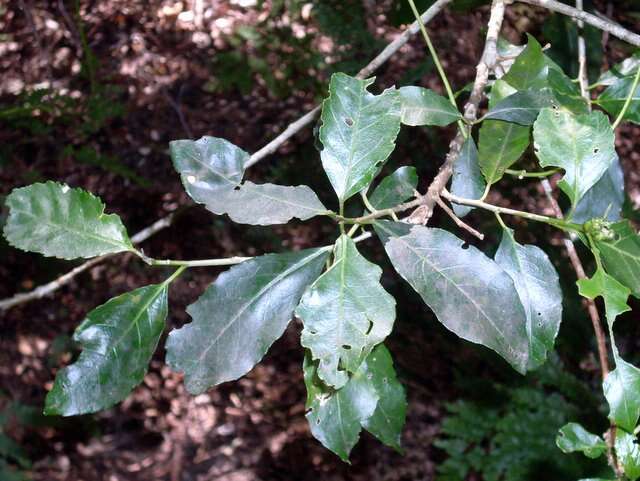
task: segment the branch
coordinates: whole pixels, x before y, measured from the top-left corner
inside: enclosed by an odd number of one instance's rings
[[[589,91],[589,83],[587,69],[587,65],[586,46],[583,29],[584,29],[584,22],[579,19],[577,23],[578,31],[578,55],[579,69],[578,78],[582,97],[586,100],[589,107],[591,106],[591,99]],[[575,0],[576,8],[581,11],[583,10],[583,0]]]
[[[252,155],[246,165],[246,167],[250,167],[269,155],[276,152],[280,146],[298,132],[308,125],[312,123],[321,110],[321,105],[318,105],[309,112],[288,126],[284,131],[271,141]],[[367,78],[386,62],[419,31],[420,27],[417,19],[395,39],[390,43],[371,61],[355,76],[360,79]],[[451,0],[438,0],[422,14],[421,19],[425,24],[431,21]]]
[[[20,293],[6,299],[0,300],[0,311],[11,308],[16,305],[47,296],[70,282],[79,274],[101,262],[109,256],[101,256],[87,261],[69,272],[50,282],[25,293]],[[246,164],[246,168],[252,166],[274,152],[291,137],[308,125],[312,123],[322,107],[317,105],[315,108],[287,126],[282,133],[252,155]],[[370,62],[358,74],[358,78],[365,78],[369,76],[385,63],[420,30],[419,24],[416,20],[396,38],[391,42]],[[137,245],[164,228],[169,226],[173,219],[173,213],[158,220],[132,237],[132,242]],[[430,22],[451,0],[438,0],[422,14],[421,18],[424,23]],[[63,7],[63,2],[59,2]]]
[[[609,19],[591,14],[554,0],[516,0],[520,2],[541,7],[573,18],[582,21],[610,34],[635,46],[640,47],[640,35],[630,31]]]
[[[490,71],[494,68],[497,60],[497,41],[504,17],[505,7],[505,0],[494,0],[491,9],[484,49],[481,59],[476,68],[476,75],[469,99],[464,108],[464,117],[470,123],[476,120],[478,108],[483,97],[488,80]],[[450,149],[438,173],[429,187],[426,194],[421,198],[422,204],[408,217],[407,222],[425,225],[432,215],[434,207],[442,191],[446,186],[453,172],[453,165],[460,153],[464,140],[464,134],[459,130],[450,145]]]
[[[484,241],[484,235],[477,230],[470,226],[460,219],[446,203],[440,198],[438,198],[437,203],[454,222],[457,226],[467,231],[479,239]]]

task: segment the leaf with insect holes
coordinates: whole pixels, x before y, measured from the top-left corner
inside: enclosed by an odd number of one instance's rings
[[[402,203],[413,197],[418,183],[418,177],[415,167],[409,166],[404,166],[399,168],[390,175],[384,178],[374,190],[369,199],[370,204],[376,209],[379,210],[390,208]]]
[[[451,185],[451,193],[462,198],[473,199],[480,199],[485,191],[486,185],[485,181],[479,166],[478,150],[472,137],[470,135],[465,141],[457,158],[454,163]],[[453,204],[454,213],[459,217],[464,217],[474,208],[457,204]]]
[[[134,250],[125,228],[117,214],[104,214],[105,206],[99,198],[84,190],[49,181],[15,189],[7,197],[5,203],[10,210],[4,229],[4,236],[10,245],[23,250],[65,259],[86,258],[113,253]]]
[[[513,233],[510,229],[504,229],[501,242],[495,256],[496,263],[503,268],[512,279],[526,314],[530,351],[528,369],[532,371],[546,362],[547,353],[553,349],[554,342],[559,330],[562,314],[562,293],[557,272],[546,254],[538,246],[528,245],[522,245],[516,242]]]
[[[400,446],[400,434],[405,421],[407,404],[404,389],[397,379],[390,354],[384,345],[378,345],[361,364],[359,368],[342,388],[335,390],[328,388],[317,375],[317,365],[308,351],[305,356],[303,368],[307,395],[306,407],[308,411],[306,416],[313,436],[343,460],[348,462],[349,453],[357,442],[362,428],[364,428],[384,443],[399,450]]]
[[[63,369],[57,374],[53,388],[46,397],[45,414],[69,416],[94,412],[106,409],[121,401],[142,381],[165,326],[168,306],[167,294],[168,285],[164,283],[142,287],[114,298],[90,312],[74,333],[73,340],[82,345],[83,350],[76,362]]]
[[[244,174],[244,166],[249,159],[249,154],[235,145],[224,139],[206,136],[196,141],[188,140],[177,140],[170,142],[170,153],[175,169],[179,173],[185,189],[195,202],[207,205],[210,199],[215,199],[216,195],[233,189],[240,185]]]
[[[640,447],[638,444],[637,436],[626,432],[620,429],[616,429],[615,448],[617,459],[624,472],[625,476],[631,481],[636,481],[640,476]]]
[[[398,91],[401,102],[401,120],[403,124],[411,126],[446,126],[461,119],[462,115],[454,105],[447,99],[426,88],[414,86],[401,87]]]
[[[295,218],[306,220],[317,215],[325,214],[330,211],[321,203],[314,191],[307,186],[283,186],[269,183],[257,184],[247,181],[236,189],[229,190],[218,194],[210,199],[207,205],[208,209],[217,214],[226,214],[236,223],[256,225],[263,225],[284,224]]]
[[[530,142],[530,127],[500,120],[486,120],[482,123],[479,133],[478,155],[480,168],[488,185],[493,184],[501,179],[505,171],[519,159],[527,148]],[[502,99],[513,93],[513,89],[502,80],[497,80],[491,89],[490,109],[499,104]]]
[[[545,109],[540,114],[534,125],[534,143],[537,157],[543,167],[559,167],[565,170],[565,174],[559,185],[575,206],[592,186],[599,180],[614,162],[617,157],[614,145],[615,136],[607,117],[601,112],[595,111],[585,115],[574,115],[562,109]]]
[[[599,457],[606,452],[607,448],[605,441],[599,436],[593,434],[585,430],[580,424],[574,423],[568,423],[559,430],[556,440],[556,444],[561,451],[565,453],[581,452],[586,456],[590,458],[595,459]]]
[[[617,157],[612,164],[602,177],[590,188],[578,203],[570,220],[577,223],[583,223],[591,219],[598,218],[605,218],[609,221],[616,221],[620,220],[625,198],[624,187],[624,176],[621,164]]]
[[[505,359],[520,373],[526,372],[529,352],[529,342],[526,329],[526,315],[512,279],[500,266],[473,246],[463,247],[463,241],[446,231],[440,229],[387,221],[377,221],[374,226],[396,271],[417,291],[442,324],[461,338],[493,349]]]
[[[601,255],[603,264],[606,272],[631,290],[635,297],[640,298],[640,237],[628,220],[624,220],[610,225],[612,236],[611,240],[601,239],[596,239],[595,243]]]
[[[336,73],[331,78],[328,98],[323,101],[319,137],[323,147],[321,158],[323,166],[338,197],[343,202],[369,185],[378,172],[381,165],[388,157],[395,147],[395,141],[400,129],[401,104],[397,90],[391,88],[376,96],[366,90],[375,79],[360,80],[341,73]]]
[[[180,140],[171,142],[171,155],[176,169],[180,174],[185,189],[196,202],[204,204],[208,210],[218,215],[227,214],[234,222],[255,225],[284,224],[294,218],[304,220],[329,212],[309,186],[284,186],[272,184],[255,184],[248,181],[241,183],[244,172],[244,165],[249,161],[249,155],[238,147],[223,139],[211,137],[204,137],[196,141]]]
[[[635,77],[626,77],[616,81],[603,92],[599,96],[597,100],[597,104],[613,116],[616,117],[621,113],[628,98],[631,96],[631,100],[622,120],[627,120],[640,125],[640,84],[636,86],[632,95],[631,92],[635,81]]]
[[[318,276],[329,254],[328,249],[308,249],[301,252],[264,255],[242,263],[219,275],[216,280],[195,303],[186,308],[193,321],[170,333],[167,342],[167,362],[174,370],[184,372],[186,389],[192,394],[200,394],[215,385],[241,377],[254,367],[262,358],[270,347],[283,333],[304,291]]]
[[[554,99],[557,104],[575,114],[587,114],[589,111],[589,105],[581,93],[579,86],[575,83],[560,70],[553,69],[549,69],[547,78],[549,87],[552,93]]]
[[[336,242],[334,250],[334,261],[331,267],[313,283],[304,295],[296,311],[296,316],[302,319],[304,326],[301,338],[301,344],[310,350],[314,359],[319,360],[318,375],[328,385],[339,388],[345,385],[348,380],[348,373],[355,372],[374,347],[385,339],[391,332],[395,318],[395,299],[380,285],[381,268],[365,259],[358,251],[353,240],[343,234]]]

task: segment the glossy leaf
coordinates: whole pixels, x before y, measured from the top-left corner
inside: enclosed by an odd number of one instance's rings
[[[607,446],[605,442],[602,438],[587,431],[579,424],[575,423],[568,423],[560,429],[556,441],[558,448],[565,453],[581,452],[586,456],[593,459],[598,458],[606,452]]]
[[[83,350],[76,362],[58,372],[53,388],[46,397],[45,415],[57,414],[67,416],[94,412],[106,409],[121,401],[142,381],[164,328],[167,314],[167,283],[142,287],[114,298],[90,312],[74,334],[74,340],[82,345]]]
[[[552,103],[552,97],[550,92],[546,88],[541,90],[532,90],[518,91],[497,102],[484,117],[484,119],[490,119],[507,121],[523,125],[532,125],[536,119],[539,113],[542,108],[550,108]]]
[[[324,148],[321,152],[321,158],[324,168],[337,195],[343,202],[370,184],[382,163],[388,158],[395,146],[395,141],[400,128],[401,104],[397,90],[387,90],[379,95],[374,95],[366,90],[373,83],[373,79],[361,80],[340,73],[332,75],[328,98],[323,102],[321,119],[322,123],[319,136]]]
[[[599,96],[596,103],[616,118],[621,112],[625,103],[631,92],[635,79],[634,77],[626,77],[616,81],[603,92]],[[631,98],[630,104],[623,117],[624,120],[628,120],[636,124],[640,124],[640,84],[635,89]]]
[[[233,189],[241,183],[244,172],[244,166],[249,159],[249,154],[235,145],[224,139],[206,136],[196,141],[188,140],[178,140],[170,142],[170,153],[176,171],[180,174],[183,185],[188,194],[198,203],[206,205],[219,194]]]
[[[403,388],[396,378],[390,354],[383,345],[378,345],[341,389],[335,390],[328,388],[317,375],[317,369],[309,354],[305,355],[304,370],[304,377],[307,390],[307,418],[313,435],[326,447],[347,462],[351,450],[357,443],[362,426],[386,444],[399,449],[400,436],[406,413],[406,401]]]
[[[619,463],[623,469],[626,477],[632,481],[636,481],[640,476],[640,447],[636,436],[618,429],[616,432],[615,445],[616,455]]]
[[[560,288],[558,275],[553,265],[546,254],[538,246],[528,245],[521,245],[515,241],[512,230],[503,230],[502,240],[496,253],[495,258],[496,263],[505,270],[512,279],[526,314],[527,326],[527,332],[530,348],[528,369],[534,369],[545,363],[547,352],[552,350],[559,329],[562,316],[562,292]]]
[[[117,215],[104,213],[105,206],[99,198],[86,191],[50,181],[45,183],[38,183],[25,187],[14,189],[5,201],[9,214],[4,229],[4,235],[10,245],[23,250],[66,259],[87,258],[106,254],[134,250],[125,228]]]
[[[306,292],[296,310],[296,315],[303,320],[304,326],[301,339],[302,345],[310,350],[314,359],[319,360],[318,375],[326,384],[338,388],[346,384],[349,372],[355,372],[374,347],[381,342],[390,334],[395,318],[395,299],[380,286],[381,268],[365,259],[358,251],[352,239],[344,235],[337,240],[334,251],[334,263]]]
[[[497,66],[495,74],[497,79],[501,79],[509,70],[515,62],[515,60],[522,52],[527,47],[524,45],[516,45],[512,44],[503,37],[499,36],[497,40],[497,51],[498,55],[497,62]]]
[[[360,370],[374,387],[379,399],[377,406],[372,416],[366,419],[362,424],[365,429],[385,444],[400,451],[402,429],[405,423],[407,404],[405,390],[397,378],[390,353],[384,344],[376,346],[363,365]]]
[[[423,126],[427,125],[438,126],[445,126],[462,119],[462,114],[451,103],[448,99],[426,88],[414,86],[401,87],[398,91],[401,102],[401,120],[403,124],[411,126]]]
[[[582,97],[579,86],[575,83],[561,71],[556,69],[549,69],[547,77],[548,85],[552,93],[554,100],[561,106],[575,114],[587,114],[589,111],[589,107],[584,97]]]
[[[513,165],[522,155],[530,143],[530,127],[499,120],[487,120],[482,123],[479,133],[479,165],[487,183],[491,185],[501,179],[505,170]],[[499,80],[494,83],[491,94],[490,103],[490,109],[499,104],[505,95],[510,95],[512,89],[503,80]]]
[[[479,164],[478,151],[474,139],[470,136],[465,141],[461,149],[460,154],[454,163],[451,186],[451,192],[455,195],[465,198],[472,199],[480,199],[484,193],[486,186],[483,175],[480,170]],[[453,204],[453,210],[458,217],[463,217],[469,213],[472,209],[471,207],[455,204]]]
[[[631,364],[618,357],[616,360],[616,368],[608,374],[603,383],[604,394],[610,409],[609,417],[618,426],[629,432],[633,431],[640,416],[640,370]]]
[[[313,190],[307,186],[283,186],[269,183],[257,184],[247,181],[237,188],[220,192],[210,198],[207,204],[208,209],[217,214],[227,214],[234,222],[243,224],[262,225],[284,224],[295,218],[306,220],[317,215],[325,214],[329,211],[321,202]]]
[[[179,329],[173,330],[167,340],[167,362],[174,370],[184,372],[186,389],[193,394],[202,393],[212,386],[241,377],[249,371],[260,361],[274,341],[282,335],[305,289],[317,278],[328,255],[327,249],[311,249],[293,253],[263,255],[235,266],[218,276],[216,280],[195,303],[186,308],[193,321]]]
[[[624,189],[624,176],[621,164],[617,157],[609,168],[596,184],[588,190],[581,200],[578,202],[571,220],[577,223],[583,223],[594,218],[605,218],[609,221],[616,221],[620,220],[625,198]]]
[[[630,76],[633,76],[640,67],[640,52],[637,52],[616,65],[608,71],[603,73],[598,80],[598,84],[607,86],[612,85],[620,79]]]
[[[590,188],[600,179],[613,163],[617,157],[614,146],[615,136],[606,116],[600,112],[595,112],[585,115],[575,115],[560,109],[548,109],[541,112],[534,125],[534,141],[537,155],[543,167],[559,167],[565,170],[565,174],[559,185],[575,206]]]
[[[404,202],[413,197],[418,183],[418,177],[415,167],[409,166],[405,166],[399,168],[394,172],[382,180],[369,197],[369,201],[373,207],[379,210],[393,207]]]
[[[626,220],[615,223],[610,226],[612,235],[610,240],[602,238],[596,240],[596,245],[601,255],[606,272],[612,276],[631,290],[634,296],[640,298],[640,238],[631,224]]]
[[[443,325],[463,339],[489,347],[501,355],[520,373],[525,373],[528,363],[529,343],[526,330],[526,315],[513,282],[503,269],[473,246],[463,247],[463,241],[444,230],[384,221],[375,223],[375,228],[395,269],[421,296]]]
[[[533,90],[543,89],[547,84],[547,75],[550,68],[561,69],[554,62],[544,55],[542,48],[537,40],[527,33],[528,38],[528,42],[526,47],[516,59],[509,71],[502,79],[516,89],[520,91],[532,89]]]

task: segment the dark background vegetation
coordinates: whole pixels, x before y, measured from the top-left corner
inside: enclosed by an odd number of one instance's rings
[[[364,435],[347,466],[311,437],[305,420],[298,324],[294,322],[261,363],[240,381],[225,384],[194,398],[185,393],[180,377],[163,365],[164,349],[159,349],[144,381],[124,403],[100,414],[67,419],[41,417],[41,406],[57,370],[78,353],[69,336],[89,310],[113,296],[163,278],[168,272],[146,266],[131,255],[117,256],[82,275],[51,297],[0,313],[0,478],[4,481],[25,476],[44,481],[190,480],[436,480],[573,480],[601,468],[562,454],[554,447],[555,430],[568,420],[580,420],[597,433],[605,429],[593,337],[557,235],[546,227],[510,220],[522,241],[538,243],[554,260],[563,278],[565,316],[556,353],[546,367],[524,379],[510,372],[496,355],[456,339],[442,328],[411,290],[387,269],[383,282],[399,301],[396,329],[388,343],[408,393],[409,408],[401,455]],[[13,188],[49,178],[93,191],[121,216],[132,234],[168,212],[178,211],[175,224],[144,243],[144,251],[157,258],[197,258],[257,254],[324,244],[336,227],[323,219],[269,228],[239,226],[213,216],[187,198],[169,161],[169,140],[219,135],[253,153],[323,97],[331,72],[356,73],[413,18],[404,0],[164,0],[134,1],[12,0],[0,3],[0,202]],[[488,1],[458,0],[428,26],[456,91],[473,79],[483,41]],[[247,173],[254,180],[310,184],[330,206],[334,203],[309,127]],[[521,44],[527,31],[551,45],[551,55],[575,76],[575,31],[565,19],[521,4],[509,7],[502,35]],[[14,250],[0,240],[0,299],[29,289],[64,273],[72,264]],[[416,128],[403,130],[387,170],[406,164],[416,165],[424,188],[442,162],[453,129]],[[436,74],[417,36],[380,69],[375,88],[415,84],[442,91]],[[189,322],[184,310],[219,273],[217,269],[191,269],[171,286],[169,328]],[[630,210],[640,204],[640,127],[626,126],[619,131],[617,147],[624,166]],[[506,180],[491,201],[550,214],[536,182]],[[588,31],[591,80],[604,68],[632,53],[627,45]],[[640,30],[640,7],[635,0],[601,1],[590,4],[634,31]],[[490,253],[495,248],[498,233],[492,216],[474,212],[469,220],[489,238],[481,247]],[[629,314],[619,322],[628,356],[637,358],[638,319]],[[362,246],[366,256],[385,264],[383,251],[370,240]],[[446,217],[437,214],[431,223],[454,230]]]

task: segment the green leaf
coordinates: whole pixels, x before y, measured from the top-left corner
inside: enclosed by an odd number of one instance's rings
[[[561,106],[575,114],[587,114],[589,111],[589,107],[584,97],[582,97],[579,86],[575,83],[560,70],[553,69],[549,69],[547,78],[549,87],[556,102]]]
[[[582,453],[589,458],[596,459],[606,452],[607,446],[605,442],[602,438],[587,431],[579,424],[574,423],[568,423],[560,429],[556,441],[558,448],[565,453],[570,453],[578,451]]]
[[[381,220],[373,224],[395,269],[421,296],[443,325],[463,339],[489,347],[506,359],[518,372],[525,373],[528,363],[529,343],[526,330],[526,315],[513,282],[503,269],[473,246],[463,247],[464,242],[444,230]]]
[[[597,100],[597,104],[613,116],[616,117],[621,113],[625,103],[631,92],[635,79],[634,77],[626,77],[618,80],[610,86],[603,92],[599,96]],[[624,120],[628,120],[636,124],[640,124],[640,83],[635,89],[632,95],[630,104],[623,117]]]
[[[407,404],[405,390],[397,378],[391,355],[385,345],[381,344],[376,346],[363,365],[360,370],[374,387],[379,399],[376,409],[371,417],[367,418],[362,425],[365,429],[385,444],[400,451],[401,435],[402,429],[405,423]]]
[[[551,107],[552,99],[551,92],[545,88],[540,90],[532,90],[518,91],[497,102],[484,117],[484,119],[490,119],[507,121],[523,125],[532,125],[536,119],[541,109]]]
[[[636,436],[628,433],[622,430],[616,430],[615,447],[617,458],[624,471],[626,477],[632,481],[636,481],[640,476],[640,447]]]
[[[95,412],[108,408],[121,401],[142,381],[165,326],[168,306],[167,295],[168,283],[144,286],[114,298],[90,312],[72,336],[84,349],[75,363],[59,371],[52,389],[46,397],[45,414],[67,416]]]
[[[318,276],[329,254],[326,249],[310,249],[294,253],[270,254],[258,257],[235,266],[220,275],[198,300],[187,308],[193,322],[171,332],[166,343],[168,364],[175,370],[184,372],[186,389],[193,394],[202,393],[212,386],[241,377],[249,371],[260,361],[274,341],[282,335],[304,291]]]
[[[631,291],[625,286],[609,275],[603,269],[598,268],[594,275],[589,279],[581,279],[577,281],[580,295],[593,300],[600,296],[604,299],[607,320],[610,327],[612,327],[618,315],[630,310],[627,301]]]
[[[601,255],[606,272],[612,276],[631,290],[634,296],[640,298],[640,238],[628,220],[624,220],[611,225],[610,230],[612,234],[610,240],[603,238],[594,240]]]
[[[561,70],[555,63],[545,56],[539,43],[535,38],[527,33],[528,41],[527,46],[517,58],[506,75],[501,78],[506,82],[519,91],[534,89],[532,90],[542,89],[547,86],[547,75],[550,68]]]
[[[553,166],[563,168],[566,172],[559,185],[571,201],[572,205],[576,205],[585,194],[605,173],[617,157],[614,146],[615,136],[607,118],[602,112],[594,112],[584,115],[575,115],[560,109],[545,109],[540,114],[534,125],[534,143],[537,155],[543,167]]]
[[[382,345],[378,345],[341,389],[335,390],[328,388],[317,375],[317,368],[308,351],[303,364],[305,384],[307,388],[307,417],[313,436],[343,460],[348,462],[349,453],[357,442],[362,426],[387,445],[399,449],[401,430],[404,424],[406,413],[406,400],[403,387],[397,380],[389,351]]]
[[[582,223],[595,218],[605,218],[609,221],[616,221],[620,220],[625,198],[624,191],[624,176],[620,161],[617,157],[612,164],[602,177],[586,193],[578,203],[571,218],[572,222]]]
[[[516,162],[522,155],[530,143],[530,127],[499,120],[487,120],[482,123],[479,133],[478,158],[480,168],[488,184],[493,184],[502,178],[504,171]],[[497,80],[492,87],[489,108],[492,109],[503,100],[514,93],[514,89],[502,80]]]
[[[598,84],[607,86],[612,85],[620,79],[634,75],[640,66],[640,52],[636,52],[636,53],[617,64],[608,71],[603,73],[598,80]]]
[[[318,375],[328,385],[340,388],[348,381],[348,372],[355,372],[374,347],[385,339],[391,332],[395,318],[395,299],[380,286],[381,268],[365,259],[358,251],[352,239],[343,234],[336,242],[334,253],[334,263],[306,292],[296,310],[296,315],[303,320],[304,326],[301,338],[302,345],[310,350],[314,359],[319,360]]]
[[[547,352],[552,350],[559,329],[562,316],[562,292],[560,288],[558,275],[553,265],[545,253],[538,247],[531,245],[521,245],[516,242],[511,229],[505,229],[495,259],[496,263],[505,270],[512,279],[526,314],[527,326],[527,332],[530,348],[528,369],[534,369],[545,363]]]
[[[323,103],[321,119],[322,123],[319,136],[324,148],[320,153],[323,166],[336,193],[341,201],[346,200],[370,184],[377,173],[380,166],[388,157],[395,147],[395,140],[400,129],[401,104],[397,90],[387,90],[379,95],[373,95],[366,90],[373,83],[374,79],[360,80],[338,72],[331,77],[329,96]]]
[[[112,253],[134,250],[125,228],[117,215],[104,213],[105,206],[99,198],[84,190],[49,181],[15,189],[11,193],[5,201],[10,213],[4,228],[4,235],[10,245],[23,250],[66,259],[87,258]]]
[[[619,357],[616,360],[616,366],[615,370],[609,373],[605,379],[603,384],[604,394],[610,409],[609,418],[626,431],[633,432],[640,415],[640,370]]]
[[[398,91],[401,102],[401,120],[403,124],[411,126],[423,126],[427,125],[436,126],[445,126],[462,119],[462,114],[453,106],[449,100],[426,88],[414,86],[401,87]]]
[[[327,214],[328,210],[321,202],[313,190],[307,186],[283,186],[269,183],[263,184],[257,184],[247,181],[237,188],[220,192],[210,198],[206,207],[215,214],[227,214],[236,223],[259,225],[285,224],[295,217],[301,220],[306,220],[317,215]]]
[[[373,207],[379,210],[394,207],[404,202],[413,197],[418,183],[418,177],[415,167],[405,166],[399,168],[390,175],[384,178],[375,189],[369,198],[369,201]]]
[[[470,135],[465,141],[458,157],[454,162],[451,186],[451,192],[455,195],[465,198],[472,199],[479,199],[483,196],[486,186],[484,179],[480,170],[479,164],[478,151],[473,139]],[[463,217],[471,211],[472,207],[453,204],[454,213],[459,217]]]
[[[206,136],[196,141],[188,140],[178,140],[170,142],[170,153],[175,169],[180,175],[185,189],[195,202],[207,205],[219,193],[229,191],[240,185],[244,172],[244,166],[249,159],[249,154],[233,144],[224,139]]]
[[[185,189],[196,202],[204,204],[208,210],[218,215],[227,214],[234,222],[255,225],[269,225],[286,223],[295,217],[303,220],[329,212],[309,186],[283,186],[272,184],[255,184],[248,181],[241,184],[245,165],[249,159],[249,155],[238,147],[223,139],[212,137],[203,137],[197,141],[185,140],[172,141],[170,145],[171,154],[175,168],[180,174]]]

